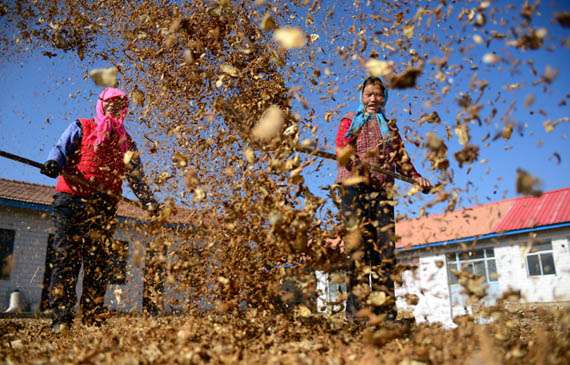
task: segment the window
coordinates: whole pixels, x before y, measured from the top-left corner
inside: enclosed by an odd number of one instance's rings
[[[0,280],[9,280],[12,266],[12,263],[11,263],[14,245],[15,234],[15,230],[5,229],[0,229]]]
[[[110,276],[109,284],[120,285],[126,284],[127,265],[128,257],[128,242],[124,241],[114,240],[113,239],[112,254],[109,260]]]
[[[495,258],[493,249],[482,249],[480,250],[476,250],[447,254],[447,260],[448,278],[449,284],[458,284],[458,279],[451,271],[451,269],[471,273],[485,277],[485,282],[494,282],[498,281]]]
[[[55,238],[54,234],[49,234],[48,236],[46,254],[44,269],[44,275],[40,303],[40,311],[44,311],[48,309],[49,305],[49,289],[51,281],[51,276],[54,265],[55,256],[55,252],[53,248],[54,238]]]
[[[553,257],[552,242],[540,242],[533,244],[531,249],[527,255],[527,267],[529,276],[534,276],[555,275],[556,273]]]

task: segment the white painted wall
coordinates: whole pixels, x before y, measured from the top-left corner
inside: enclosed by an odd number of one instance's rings
[[[521,252],[519,246],[512,243],[512,242],[508,242],[502,246],[494,247],[499,285],[502,292],[513,289],[514,290],[520,289],[522,282],[526,276],[526,270],[524,264],[524,259],[521,258]]]
[[[552,240],[553,253],[556,275],[536,276],[529,276],[527,268],[526,255],[528,236],[522,236],[510,239],[494,250],[497,257],[497,267],[501,289],[506,290],[510,288],[521,291],[522,301],[527,303],[540,302],[547,302],[570,301],[570,254],[568,238],[570,234],[570,228],[554,232],[540,232],[537,239]]]
[[[479,241],[478,246],[488,248],[490,243],[494,249],[500,292],[512,289],[521,291],[523,303],[570,301],[570,228],[537,232],[536,239],[545,240],[552,240],[553,252],[556,274],[540,277],[528,275],[525,248],[529,238],[528,234],[503,238],[499,241]],[[451,303],[445,258],[445,253],[460,248],[457,246],[442,247],[440,251],[421,251],[412,253],[420,256],[417,260],[419,267],[415,272],[409,271],[403,272],[403,285],[396,287],[397,305],[399,310],[413,312],[417,322],[440,322],[445,326],[453,326],[451,319],[453,315],[466,314],[460,303]],[[420,298],[419,303],[415,306],[408,305],[405,300],[407,294],[415,294]],[[404,261],[411,256],[412,252],[400,254],[399,259]]]
[[[138,311],[142,310],[143,279],[145,252],[145,245],[150,239],[135,231],[133,225],[124,225],[123,227],[119,226],[113,238],[123,241],[129,242],[126,281],[126,285],[108,285],[107,291],[105,297],[105,302],[109,308],[119,311]]]
[[[317,300],[317,311],[321,313],[333,313],[342,312],[345,310],[346,300],[339,303],[341,295],[346,293],[346,283],[338,283],[332,282],[332,275],[326,272],[317,270],[315,273],[317,284],[316,289],[318,293],[316,300]],[[345,278],[345,274],[340,272],[335,274],[340,276]],[[340,304],[330,304],[332,303],[338,303]]]
[[[13,254],[13,263],[9,280],[0,280],[0,311],[4,311],[8,308],[10,293],[14,290],[18,289],[26,302],[33,306],[40,303],[45,260],[45,253],[49,234],[52,226],[49,214],[29,211],[23,209],[0,207],[0,228],[5,229],[16,230],[15,234]]]
[[[429,252],[419,258],[417,271],[403,271],[403,285],[396,287],[397,306],[399,311],[412,311],[417,322],[441,323],[446,327],[453,327],[454,325],[451,319],[451,313],[449,293],[449,289],[447,283],[447,274],[444,255],[436,255]],[[406,294],[414,294],[419,297],[419,301],[417,305],[413,306],[406,304]]]

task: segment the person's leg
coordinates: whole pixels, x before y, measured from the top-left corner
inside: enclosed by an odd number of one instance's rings
[[[386,302],[377,301],[377,305],[373,309],[376,314],[386,314],[388,320],[394,320],[397,313],[395,303],[395,299],[394,282],[391,276],[395,266],[395,257],[394,253],[395,249],[394,235],[395,231],[394,222],[394,207],[388,201],[384,193],[381,193],[374,201],[369,212],[372,221],[375,222],[373,231],[374,233],[374,244],[371,248],[370,254],[372,291],[377,292],[384,292],[386,296]]]
[[[104,299],[109,279],[109,259],[112,248],[112,237],[114,233],[116,225],[114,221],[116,209],[116,206],[101,198],[99,199],[91,200],[89,205],[90,227],[83,250],[84,262],[84,276],[83,289],[80,304],[82,312],[82,319],[84,324],[93,325],[100,325],[105,319],[100,315],[104,313]]]
[[[350,247],[345,241],[345,252],[348,257],[347,278],[347,290],[348,296],[346,304],[346,316],[350,319],[355,317],[357,313],[362,307],[362,300],[367,291],[367,278],[363,271],[365,264],[365,249],[369,234],[364,228],[364,223],[366,220],[366,201],[364,198],[362,185],[343,187],[344,191],[341,195],[341,215],[347,230],[358,229],[361,236],[360,244],[355,247]]]
[[[86,230],[80,221],[82,217],[78,217],[82,209],[81,203],[78,198],[70,194],[59,192],[54,195],[52,219],[55,227],[55,235],[53,244],[54,254],[53,268],[51,274],[49,293],[49,308],[53,316],[53,325],[62,324],[70,325],[73,320],[73,309],[77,301],[76,286],[81,264],[81,240]]]

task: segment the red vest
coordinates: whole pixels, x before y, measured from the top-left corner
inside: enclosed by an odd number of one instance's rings
[[[96,128],[95,122],[91,119],[77,119],[81,123],[82,131],[82,139],[80,149],[70,158],[68,157],[64,171],[69,174],[77,176],[83,180],[99,186],[118,195],[122,195],[122,182],[125,171],[124,156],[119,147],[119,137],[114,133],[95,149],[93,144],[94,140],[88,141],[88,138]],[[83,196],[87,196],[96,193],[96,190],[90,188],[82,184],[74,182],[59,176],[56,187],[57,191]],[[130,146],[130,135],[127,136]]]

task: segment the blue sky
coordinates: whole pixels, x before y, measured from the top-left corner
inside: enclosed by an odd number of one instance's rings
[[[570,116],[568,103],[570,96],[570,74],[567,69],[570,51],[564,42],[570,42],[570,30],[552,22],[552,12],[570,9],[570,5],[561,3],[540,4],[541,17],[534,16],[531,24],[534,29],[547,28],[545,48],[523,51],[507,45],[505,39],[494,39],[489,46],[475,44],[471,35],[478,33],[488,40],[489,36],[472,26],[463,27],[455,20],[441,25],[445,32],[433,23],[430,30],[444,44],[450,34],[459,42],[451,42],[447,48],[452,50],[448,64],[460,64],[465,69],[457,75],[448,75],[429,89],[423,86],[434,82],[435,72],[427,64],[416,88],[391,92],[387,108],[388,115],[397,118],[401,130],[414,131],[425,139],[426,133],[433,132],[440,137],[446,136],[446,127],[453,129],[459,109],[457,100],[461,92],[469,92],[469,83],[475,73],[479,80],[487,80],[489,84],[481,100],[484,105],[481,115],[485,120],[496,107],[497,115],[486,125],[469,124],[473,143],[480,147],[479,161],[459,169],[452,154],[461,148],[454,133],[447,143],[453,183],[447,189],[459,192],[459,207],[471,206],[517,196],[515,189],[516,169],[521,168],[540,178],[544,191],[570,186],[570,161],[568,142],[570,122],[562,122],[549,134],[542,124],[547,120],[555,121]],[[35,51],[10,59],[0,59],[0,149],[41,162],[47,157],[48,151],[71,121],[79,117],[93,116],[95,100],[100,91],[86,76],[90,69],[109,66],[100,62],[81,61],[73,54],[62,54],[50,59]],[[302,87],[301,94],[315,111],[320,147],[332,152],[339,116],[328,122],[324,121],[325,112],[346,103],[339,111],[343,114],[358,107],[356,87],[366,76],[364,67],[353,58],[341,59],[335,51],[340,46],[353,43],[354,36],[338,29],[354,25],[361,30],[369,26],[352,18],[352,2],[340,2],[335,4],[336,16],[325,24],[305,27],[306,32],[320,34],[316,45],[322,45],[324,52],[316,52],[317,62],[325,60],[327,64],[313,62],[323,73],[327,66],[333,74],[320,80],[337,83],[338,89],[333,98],[321,99],[323,91],[311,90],[306,70],[290,75],[289,86]],[[56,181],[40,174],[37,169],[0,158],[0,177],[52,185]],[[319,186],[333,183],[336,171],[335,162],[325,162],[321,170],[307,169],[305,176],[311,190],[324,196]],[[434,183],[439,180],[424,159],[425,149],[406,143],[417,169]],[[432,196],[418,195],[409,202],[402,198],[398,210],[413,218]],[[443,45],[436,47],[412,40],[419,53],[429,53],[429,59],[442,56]],[[411,120],[436,110],[445,123],[441,125],[419,124]],[[533,85],[545,71],[547,66],[560,71],[551,85]],[[516,126],[509,141],[492,138],[503,129],[505,115]],[[137,112],[136,108],[127,120],[127,127],[142,148],[142,131],[133,123]],[[426,106],[425,101],[434,99],[428,92],[436,92],[446,85],[450,86],[450,94],[441,97],[440,104]],[[495,65],[487,65],[482,62],[483,54],[494,52],[505,60]],[[524,99],[531,93],[536,98],[531,108],[524,107]],[[406,55],[395,54],[390,56],[398,64],[406,61]],[[303,60],[308,49],[297,54],[291,51],[291,59]],[[446,209],[443,203],[429,209],[428,213],[437,213]],[[521,12],[519,4],[505,15],[506,19]],[[520,89],[510,90],[503,87],[519,83]],[[509,29],[489,24],[484,29]],[[296,102],[293,107],[306,114]],[[408,186],[402,182],[401,191],[405,192]],[[462,55],[460,47],[467,47],[468,51]],[[513,102],[512,113],[505,114]],[[370,44],[364,58],[374,46]],[[412,108],[412,116],[407,112],[410,104]],[[529,60],[538,75],[534,75]],[[521,62],[516,68],[513,60]],[[491,137],[481,142],[488,133]],[[474,64],[478,70],[469,69]],[[454,11],[461,10],[459,4]]]
[[[519,25],[521,5],[515,2],[491,2],[505,11],[494,17],[506,19],[506,26],[494,25],[489,16],[487,25],[482,29],[456,21],[464,3],[457,4],[449,21],[430,25],[433,31],[416,29],[415,33],[434,34],[436,42],[424,44],[416,39],[411,41],[418,54],[428,53],[429,59],[442,58],[444,48],[449,51],[448,71],[454,65],[460,65],[464,69],[456,75],[446,74],[445,80],[437,81],[432,67],[427,63],[415,89],[391,90],[387,108],[388,116],[397,118],[400,131],[416,132],[424,138],[429,131],[442,138],[447,135],[446,127],[451,129],[452,137],[446,141],[453,179],[447,189],[459,193],[458,207],[466,207],[516,197],[515,181],[517,169],[522,168],[542,180],[542,190],[551,190],[569,186],[570,168],[568,141],[570,122],[561,122],[552,133],[546,133],[543,123],[548,120],[553,121],[570,116],[568,105],[563,105],[570,96],[570,74],[565,71],[570,52],[566,43],[570,37],[570,30],[552,21],[554,13],[569,9],[568,4],[554,3],[542,4],[539,8],[540,16],[533,15],[531,27],[536,30],[544,27],[547,31],[544,46],[538,50],[522,50],[506,44],[512,37],[492,40],[488,46],[474,43],[473,34],[479,34],[487,41],[491,30],[507,33]],[[457,101],[462,93],[470,92],[473,99],[477,99],[480,93],[470,90],[469,85],[475,74],[478,80],[486,80],[488,84],[480,101],[484,105],[480,114],[483,124],[469,123],[471,143],[480,147],[479,159],[473,164],[459,167],[452,155],[462,147],[453,131],[460,108]],[[329,99],[322,103],[315,94],[310,103],[323,116],[324,112],[346,102],[341,114],[358,108],[358,94],[355,87],[367,76],[360,62],[349,57],[342,60],[337,57],[329,65],[337,75],[336,80],[344,91],[335,95],[336,103]],[[348,29],[354,25],[359,29],[369,29],[367,24],[353,19],[349,4],[341,2],[344,16],[326,22],[331,33],[323,32],[321,25],[315,25],[314,30],[320,37],[318,42],[329,45],[333,36],[337,45],[350,45],[355,38],[346,32],[337,32],[341,28]],[[424,159],[425,148],[418,148],[407,142],[407,147],[418,170],[434,183],[439,182],[438,176]],[[420,194],[409,201],[401,199],[397,211],[416,217],[420,208],[434,197]],[[316,186],[335,179],[335,163],[328,163],[324,169],[310,176],[310,184]],[[339,120],[335,118],[328,124],[320,117],[319,138],[326,137],[331,144],[327,149],[331,151]],[[441,125],[426,124],[420,125],[413,121],[423,113],[437,112],[443,121]],[[553,83],[533,85],[544,74],[547,67],[560,71]],[[503,138],[493,139],[509,122],[515,125],[511,138],[507,142]],[[387,58],[399,64],[408,62],[410,58],[405,52],[395,52]],[[482,60],[486,53],[494,53],[503,59],[495,65],[486,64]],[[438,213],[446,209],[446,204],[439,204],[426,210],[430,213]],[[440,102],[427,107],[424,102],[435,99],[428,93],[434,93],[441,97]],[[525,98],[531,94],[536,98],[529,108],[524,106]],[[379,15],[383,8],[374,8],[374,3],[367,10]],[[450,92],[446,97],[440,93],[443,86],[450,86]],[[405,193],[409,186],[399,182],[401,192]],[[367,52],[359,54],[365,59],[371,48],[369,44]],[[508,89],[514,84],[521,84],[519,89]],[[417,7],[410,10],[411,16],[416,13]],[[505,4],[516,4],[511,10]],[[330,50],[324,58],[331,59]],[[337,2],[335,7],[338,14],[340,7]],[[494,108],[497,116],[491,118]],[[513,16],[517,21],[508,22]],[[411,104],[412,113],[407,112]]]

